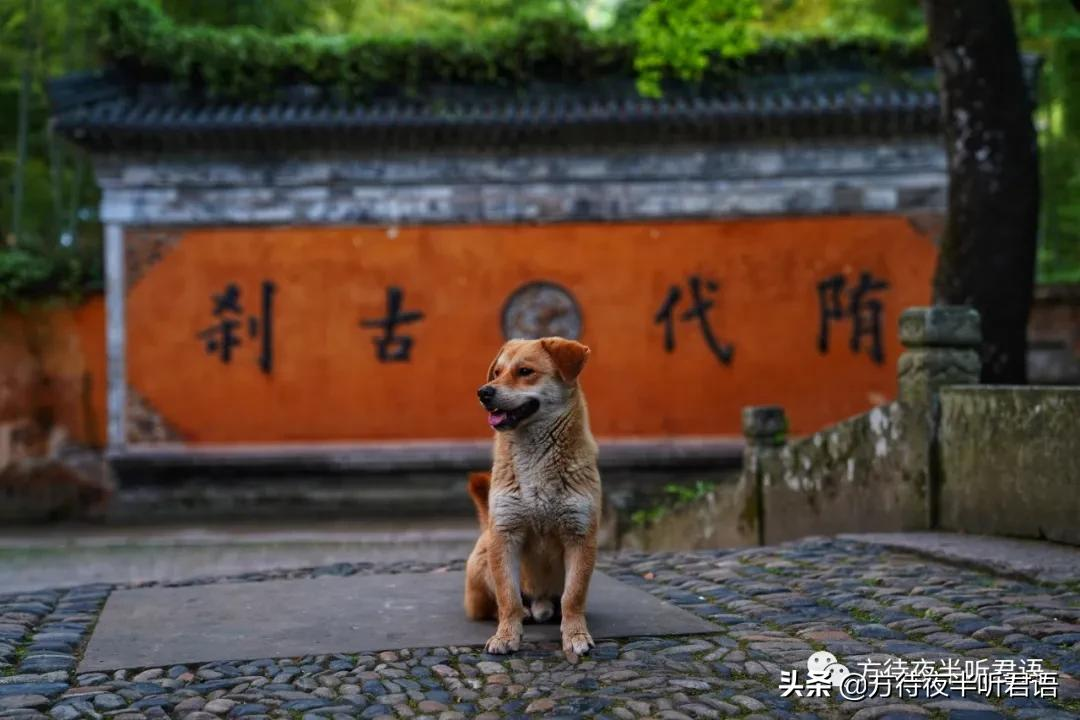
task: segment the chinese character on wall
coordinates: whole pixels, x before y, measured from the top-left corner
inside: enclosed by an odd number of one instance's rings
[[[263,281],[260,286],[259,313],[246,316],[241,301],[241,291],[237,283],[228,283],[222,293],[211,295],[212,313],[216,323],[198,332],[197,338],[202,340],[207,354],[216,356],[224,364],[231,364],[234,348],[243,344],[243,339],[259,342],[258,366],[263,373],[270,374],[273,366],[273,304],[276,285],[271,281]]]
[[[360,327],[382,329],[382,334],[372,338],[376,348],[376,356],[380,362],[408,362],[413,344],[413,336],[397,333],[398,327],[422,320],[425,316],[419,311],[402,311],[404,291],[396,286],[390,286],[386,292],[387,313],[383,318],[360,320]]]
[[[724,343],[718,340],[711,325],[709,314],[714,305],[711,295],[719,290],[718,282],[692,275],[687,280],[690,306],[678,316],[679,321],[688,322],[696,321],[704,341],[710,350],[723,365],[731,365],[734,353],[734,344]],[[664,324],[664,348],[669,354],[676,349],[675,329],[676,311],[683,298],[683,288],[672,284],[654,318],[654,324]]]
[[[888,283],[866,271],[862,271],[856,284],[847,288],[847,279],[841,274],[830,276],[818,283],[819,317],[818,351],[824,355],[830,348],[830,330],[831,324],[851,320],[849,346],[853,354],[862,352],[864,348],[873,362],[883,364],[884,358],[881,325],[883,306],[880,293],[889,288]]]

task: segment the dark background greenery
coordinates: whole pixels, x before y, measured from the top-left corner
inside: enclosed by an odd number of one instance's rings
[[[857,47],[865,56],[891,59],[921,50],[926,36],[922,12],[913,0],[496,0],[58,0],[4,0],[0,7],[0,104],[11,109],[0,118],[0,302],[75,293],[101,285],[100,228],[95,216],[97,194],[87,160],[49,132],[44,80],[69,71],[115,63],[145,77],[170,80],[206,96],[257,98],[279,83],[315,82],[345,96],[361,97],[393,86],[422,93],[425,82],[446,80],[511,85],[534,79],[581,80],[614,72],[633,74],[643,94],[656,94],[666,76],[696,81],[737,73],[749,58],[796,53],[823,45]],[[1080,282],[1080,17],[1066,0],[1012,0],[1024,49],[1039,53],[1045,59],[1037,118],[1044,176],[1039,268],[1040,280]],[[19,136],[20,114],[25,113],[25,142]]]

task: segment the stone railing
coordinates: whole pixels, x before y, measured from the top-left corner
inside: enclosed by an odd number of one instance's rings
[[[902,314],[899,332],[904,351],[898,362],[898,399],[804,437],[788,439],[786,414],[781,406],[744,407],[742,420],[746,439],[741,473],[732,477],[713,472],[714,484],[696,500],[665,511],[649,523],[619,535],[619,547],[652,550],[745,546],[775,543],[810,535],[938,529],[972,533],[1039,538],[1080,545],[1080,388],[1059,386],[1002,387],[977,384],[981,369],[978,351],[981,340],[979,315],[965,307],[911,308]]]
[[[621,546],[650,550],[741,546],[776,543],[810,535],[938,529],[969,533],[1039,538],[1080,545],[1080,388],[1059,386],[979,386],[981,333],[978,313],[965,307],[911,308],[902,314],[899,330],[904,351],[898,362],[898,399],[796,440],[787,438],[788,423],[782,406],[745,407],[742,419],[746,441],[740,475],[722,480],[701,497],[620,538]]]
[[[758,543],[771,543],[814,534],[935,529],[1047,539],[1080,545],[1080,388],[1036,386],[1011,387],[979,385],[980,316],[964,306],[907,309],[900,319],[900,338],[905,350],[898,363],[898,400],[791,442],[787,440],[784,410],[776,406],[745,407],[742,420],[747,441],[740,485],[755,496]]]
[[[756,406],[743,409],[743,425],[746,439],[742,485],[756,488],[759,542],[771,543],[813,534],[924,529],[937,526],[938,427],[940,420],[940,391],[944,387],[977,383],[980,367],[977,349],[980,342],[979,316],[974,310],[960,307],[909,308],[900,320],[900,337],[905,350],[898,364],[899,399],[805,437],[789,441],[786,436],[787,423],[782,407]]]

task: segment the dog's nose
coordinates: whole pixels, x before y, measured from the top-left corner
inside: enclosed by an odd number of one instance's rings
[[[481,402],[486,403],[490,402],[494,397],[497,390],[489,385],[485,385],[478,389],[477,394]]]

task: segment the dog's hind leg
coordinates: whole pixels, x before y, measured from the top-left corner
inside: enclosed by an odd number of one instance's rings
[[[485,620],[494,619],[497,615],[497,605],[494,597],[488,588],[485,580],[471,575],[467,579],[466,583],[464,603],[466,615],[470,620]]]
[[[467,561],[464,601],[466,616],[472,620],[485,620],[494,619],[497,615],[497,604],[490,585],[486,551],[474,552]]]

